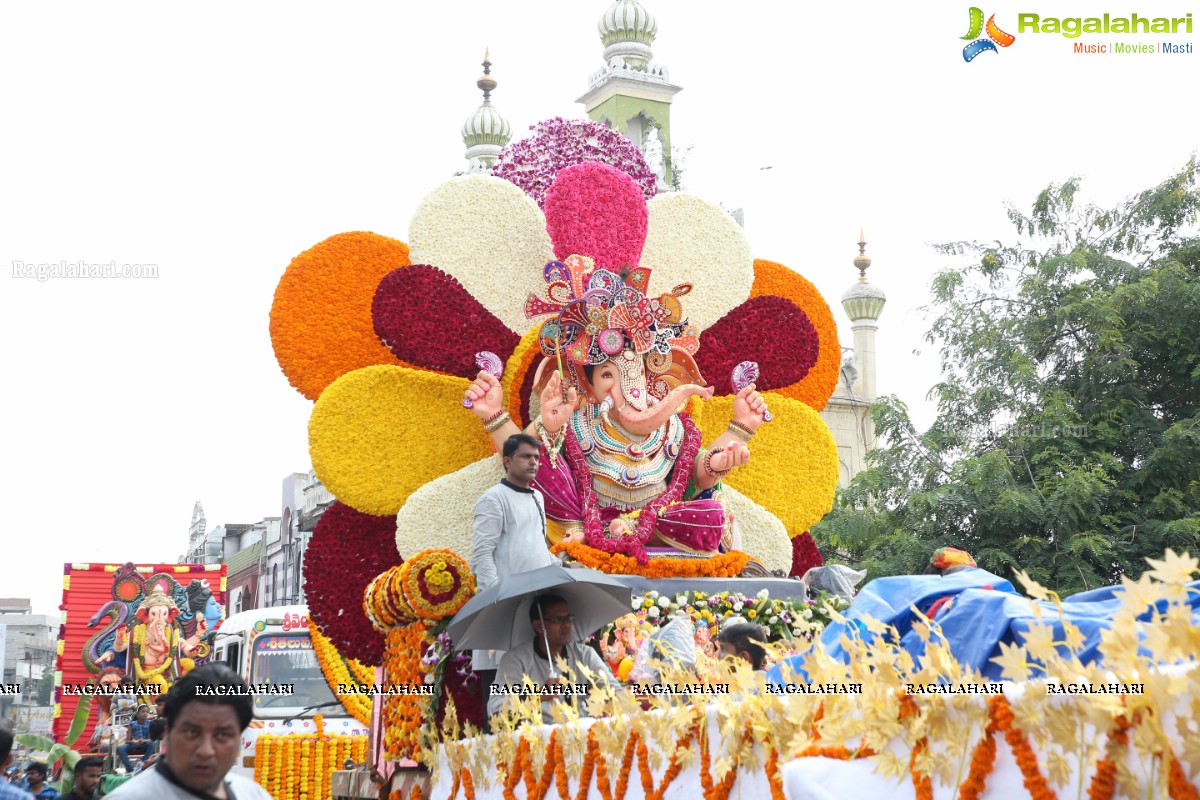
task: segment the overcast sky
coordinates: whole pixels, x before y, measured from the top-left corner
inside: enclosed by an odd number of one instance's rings
[[[423,195],[463,165],[460,126],[480,102],[475,82],[484,48],[489,46],[499,87],[492,99],[520,135],[539,118],[583,115],[575,102],[602,61],[596,26],[607,0],[502,3],[462,0],[444,4],[263,2],[204,6],[154,3],[5,4],[0,13],[0,160],[4,404],[0,456],[4,504],[0,596],[30,596],[38,614],[58,609],[63,561],[172,561],[184,551],[193,503],[202,500],[211,526],[279,515],[282,477],[309,468],[306,427],[311,404],[288,386],[272,355],[266,321],[275,285],[292,257],[335,232],[369,230],[406,240],[408,220]],[[1128,13],[1128,3],[1036,1],[994,13],[1015,44],[964,63],[969,4],[826,3],[645,0],[660,25],[654,53],[680,87],[670,119],[676,145],[693,146],[685,179],[690,191],[744,211],[754,254],[785,263],[815,281],[835,309],[846,345],[851,336],[837,299],[857,275],[851,263],[860,226],[866,229],[872,280],[889,294],[878,341],[880,391],[901,395],[924,425],[933,417],[924,395],[937,377],[937,356],[922,345],[929,280],[941,263],[928,244],[949,239],[1012,240],[1004,203],[1026,207],[1045,184],[1080,175],[1087,198],[1110,205],[1179,169],[1199,143],[1191,116],[1200,55],[1081,55],[1059,34],[1017,32],[1017,11],[1057,17]],[[37,280],[12,276],[12,264],[61,262],[156,264],[158,279]],[[1195,34],[1080,37],[1080,42],[1196,42]],[[1142,16],[1184,16],[1194,3],[1150,0],[1135,9]]]

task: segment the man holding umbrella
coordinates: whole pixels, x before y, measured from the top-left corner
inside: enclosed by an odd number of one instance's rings
[[[526,676],[539,687],[567,686],[562,674],[564,667],[579,680],[586,680],[584,668],[591,672],[592,686],[601,682],[616,691],[620,686],[594,649],[576,640],[574,625],[575,616],[564,598],[555,594],[542,594],[533,598],[529,610],[529,623],[534,633],[533,639],[510,650],[500,662],[492,695],[488,700],[487,710],[489,717],[504,709],[510,688],[521,685]],[[553,723],[550,703],[563,702],[572,703],[582,716],[586,714],[586,695],[567,693],[542,696],[542,717],[545,724]]]

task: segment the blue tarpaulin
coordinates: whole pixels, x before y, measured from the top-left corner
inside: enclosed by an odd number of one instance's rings
[[[986,680],[1001,680],[1001,669],[990,659],[1000,654],[999,643],[1024,644],[1023,634],[1036,622],[1035,607],[1041,607],[1042,621],[1053,629],[1057,643],[1064,640],[1062,617],[1078,628],[1083,638],[1083,649],[1077,654],[1085,665],[1098,659],[1102,631],[1110,628],[1112,616],[1122,604],[1113,586],[1069,596],[1062,601],[1062,616],[1053,603],[1034,601],[1017,594],[1010,582],[982,569],[966,569],[946,575],[897,576],[873,580],[862,589],[845,615],[847,622],[828,625],[820,640],[829,654],[847,663],[848,657],[838,640],[844,635],[869,641],[874,646],[887,646],[889,641],[867,631],[860,620],[869,616],[895,628],[900,641],[890,640],[891,645],[902,647],[918,658],[924,651],[925,643],[912,629],[915,618],[913,606],[925,613],[945,597],[951,599],[939,606],[935,618],[956,659],[962,664],[980,671]],[[801,666],[802,656],[794,656],[769,671],[768,679],[778,684],[783,682],[785,665],[795,672],[797,681],[807,680]],[[1189,585],[1188,599],[1196,624],[1200,626],[1200,580]],[[1141,618],[1148,618],[1154,611],[1148,607]]]

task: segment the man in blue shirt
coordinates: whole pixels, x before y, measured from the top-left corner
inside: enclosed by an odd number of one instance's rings
[[[12,732],[0,727],[0,772],[6,772],[13,761],[12,746],[14,741]],[[0,800],[29,800],[29,793],[6,781],[0,779]]]
[[[46,785],[47,767],[44,763],[36,762],[30,762],[26,769],[26,778],[28,782],[28,793],[39,800],[51,800],[60,796],[58,791],[51,787]]]
[[[142,704],[137,707],[135,718],[129,724],[127,730],[127,742],[117,747],[117,753],[125,767],[127,774],[133,772],[133,765],[129,758],[130,753],[145,755],[150,742],[150,736],[149,705]]]

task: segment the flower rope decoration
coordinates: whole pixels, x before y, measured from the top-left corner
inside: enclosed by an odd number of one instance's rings
[[[427,621],[420,620],[394,629],[387,632],[384,656],[384,667],[389,685],[408,692],[385,697],[382,704],[382,718],[384,726],[384,749],[391,760],[415,759],[421,756],[420,733],[426,719],[432,718],[431,705],[437,698],[417,693],[418,689],[432,682],[433,677],[429,666],[423,657],[426,649],[433,643]]]
[[[674,558],[653,558],[642,564],[637,558],[616,553],[611,553],[591,547],[584,543],[563,541],[553,546],[549,552],[557,555],[564,553],[574,560],[586,567],[611,574],[634,574],[652,578],[737,577],[751,560],[750,554],[739,551],[732,551],[704,559]]]
[[[326,734],[321,726],[315,734],[263,734],[256,739],[253,763],[255,782],[264,787],[275,798],[318,798],[331,796],[331,772],[342,769],[345,761],[364,762],[368,754],[368,736],[361,735]]]
[[[416,616],[424,620],[437,621],[453,616],[476,592],[475,578],[464,558],[452,551],[444,549],[429,549],[416,554],[400,567],[399,582],[405,600]]]
[[[380,364],[403,365],[380,342],[374,332],[371,316],[371,301],[380,279],[392,271],[411,264],[407,244],[370,232],[351,232],[331,236],[293,259],[278,283],[270,313],[270,336],[278,363],[291,384],[307,398],[315,401],[329,384],[345,373],[367,366]]]
[[[362,603],[365,616],[376,630],[385,635],[393,628],[408,624],[416,620],[414,612],[404,596],[402,585],[403,565],[399,565],[387,569],[371,581],[364,591]]]
[[[365,725],[370,726],[372,701],[369,695],[338,692],[337,687],[349,684],[374,684],[375,669],[342,654],[328,637],[324,635],[316,621],[310,615],[309,622],[309,629],[314,651],[323,675],[331,690],[335,690],[335,696],[350,715],[359,722]],[[383,656],[381,647],[380,661]]]
[[[657,177],[650,168],[639,148],[625,136],[601,123],[588,120],[567,120],[556,116],[531,126],[532,135],[510,144],[502,150],[492,171],[495,176],[510,181],[535,200],[540,208],[545,206],[547,193],[561,169],[595,160],[612,166],[629,176],[639,187],[647,200],[657,192]]]
[[[375,576],[400,561],[394,550],[387,546],[394,537],[394,520],[390,517],[364,514],[340,502],[334,502],[318,521],[309,544],[303,567],[305,596],[310,616],[342,654],[365,664],[378,665],[382,660],[383,638],[357,610],[358,600]]]

